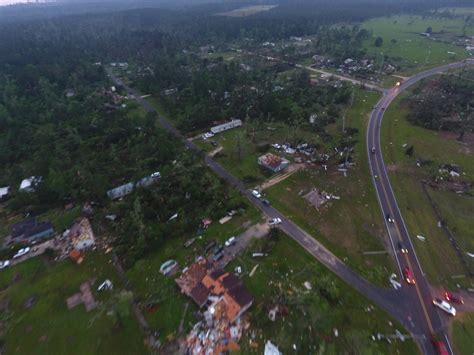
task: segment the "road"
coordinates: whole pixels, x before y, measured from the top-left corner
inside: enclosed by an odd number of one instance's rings
[[[196,145],[185,137],[164,117],[148,102],[142,98],[139,92],[125,84],[123,81],[108,70],[109,76],[116,85],[124,88],[128,94],[134,97],[136,101],[142,105],[147,111],[156,115],[159,122],[166,130],[176,137],[182,140],[186,147],[203,157],[206,165],[219,176],[245,196],[268,217],[279,217],[282,221],[279,227],[314,257],[343,280],[384,310],[408,329],[410,325],[403,316],[410,306],[400,302],[398,291],[376,287],[352,270],[312,236],[303,230],[281,213],[273,207],[263,204],[260,200],[255,198],[242,182],[224,169],[220,164],[207,155]]]
[[[432,304],[432,298],[430,287],[417,257],[406,226],[397,203],[388,175],[382,154],[381,137],[381,125],[385,111],[392,101],[400,94],[414,84],[425,78],[451,70],[474,64],[474,60],[469,60],[445,65],[422,72],[409,78],[399,86],[386,91],[373,110],[369,121],[367,133],[367,149],[370,167],[379,202],[390,238],[393,251],[401,277],[404,269],[408,266],[412,271],[416,281],[416,285],[404,285],[402,292],[404,302],[410,305],[409,310],[404,316],[410,325],[409,330],[419,337],[423,353],[435,353],[433,348],[430,344],[429,338],[432,333],[444,337],[449,349],[453,353],[444,326],[446,315],[439,312]],[[400,242],[408,249],[408,254],[401,253],[398,246]],[[393,219],[393,223],[388,222],[387,216]]]

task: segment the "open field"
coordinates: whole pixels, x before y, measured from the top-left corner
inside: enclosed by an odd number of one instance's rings
[[[415,354],[417,349],[411,340],[403,342],[395,339],[390,346],[386,341],[372,341],[371,336],[376,333],[393,334],[397,328],[404,333],[403,329],[392,321],[381,311],[339,279],[316,261],[294,241],[282,233],[278,232],[271,237],[256,241],[249,246],[248,250],[228,266],[229,271],[240,265],[242,269],[242,277],[245,285],[254,298],[254,303],[245,316],[249,319],[250,327],[240,344],[242,353],[262,353],[266,341],[270,340],[284,353],[295,352],[305,354],[313,353],[336,354],[345,353],[349,348],[354,353]],[[268,318],[268,312],[276,306],[281,307],[283,313],[279,312],[274,322]],[[269,255],[261,258],[252,258],[252,252],[263,251]],[[258,266],[253,276],[248,275],[257,264]],[[308,281],[312,289],[308,291],[304,285]],[[251,339],[254,346],[248,345]]]
[[[382,141],[384,145],[384,160],[388,167],[391,181],[401,210],[423,268],[431,282],[436,285],[453,285],[457,283],[470,286],[469,281],[463,278],[452,280],[452,276],[465,275],[465,271],[448,238],[443,229],[438,227],[438,218],[423,189],[422,181],[431,178],[433,174],[437,174],[439,165],[448,163],[453,164],[458,164],[468,177],[472,177],[474,173],[474,157],[465,147],[456,141],[443,138],[440,133],[412,125],[405,119],[406,111],[400,107],[400,98],[387,109],[382,128]],[[441,213],[444,220],[459,242],[462,253],[469,252],[474,248],[472,227],[472,211],[474,207],[474,202],[471,198],[441,189],[427,188],[428,192],[436,204]],[[414,157],[410,158],[405,153],[404,144],[414,145]],[[416,158],[423,160],[433,161],[429,167],[416,167]],[[427,237],[425,242],[418,240],[415,235],[421,235]]]
[[[364,43],[368,53],[376,56],[378,62],[381,63],[383,55],[389,56],[390,60],[401,67],[400,75],[451,62],[463,59],[469,55],[464,48],[464,42],[459,37],[463,35],[464,29],[466,36],[474,36],[474,26],[464,26],[464,19],[429,18],[425,17],[404,15],[372,19],[363,23],[364,28],[372,32],[372,37]],[[374,45],[375,38],[379,36],[383,38],[383,44],[380,48]],[[428,27],[432,27],[433,32],[430,38],[419,34],[426,31]]]
[[[347,178],[338,170],[333,161],[327,172],[320,167],[296,173],[285,180],[265,191],[266,197],[279,209],[299,225],[321,241],[332,251],[352,267],[370,280],[382,285],[387,286],[387,278],[393,267],[392,261],[389,255],[385,253],[386,233],[376,197],[370,178],[365,145],[365,128],[370,110],[378,100],[379,94],[356,90],[353,108],[348,111],[346,118],[346,127],[356,128],[360,131],[354,136],[356,140],[353,156],[356,165],[349,169]],[[317,210],[306,201],[302,195],[308,193],[313,187],[340,197],[340,200],[331,200]],[[338,137],[341,128],[341,121],[327,128],[333,136]],[[383,252],[375,255],[364,255],[363,252],[375,252]]]
[[[454,347],[455,353],[460,354],[470,354],[474,353],[474,344],[473,340],[474,336],[474,314],[466,314],[461,317],[456,319],[452,324],[451,331],[452,336],[454,340]]]
[[[148,353],[143,344],[143,337],[129,306],[129,295],[121,292],[122,288],[108,257],[90,251],[83,264],[77,265],[68,260],[53,264],[48,260],[37,257],[0,272],[0,297],[1,315],[0,322],[5,326],[2,336],[5,353],[32,354],[117,354]],[[99,306],[87,314],[82,304],[68,311],[66,304],[66,298],[78,292],[80,284],[92,278],[96,279],[92,287],[92,292]],[[114,290],[98,293],[94,290],[106,277],[114,282]],[[33,300],[31,306],[26,306],[27,300]]]
[[[244,17],[253,15],[259,13],[259,12],[268,11],[278,6],[276,5],[256,5],[252,6],[249,6],[243,7],[226,12],[217,14],[218,15],[222,16],[235,17]]]

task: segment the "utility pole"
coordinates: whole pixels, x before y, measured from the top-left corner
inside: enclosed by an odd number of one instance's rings
[[[351,96],[351,100],[350,104],[346,109],[343,116],[342,130],[342,134],[346,133],[345,132],[345,120],[348,109],[352,107],[353,106],[354,98],[354,87],[352,90]]]

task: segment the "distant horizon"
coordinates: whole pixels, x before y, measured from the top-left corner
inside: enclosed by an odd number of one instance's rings
[[[28,3],[34,3],[39,2],[43,3],[46,2],[50,2],[52,1],[48,1],[40,0],[42,1],[26,0],[0,0],[0,7],[3,6],[19,4]]]

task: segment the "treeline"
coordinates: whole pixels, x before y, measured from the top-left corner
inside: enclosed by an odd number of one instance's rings
[[[443,76],[433,80],[426,81],[416,88],[413,95],[406,99],[405,101],[409,108],[409,120],[415,124],[429,129],[438,130],[445,130],[459,133],[459,139],[462,140],[465,133],[472,133],[474,129],[474,71],[470,70],[464,70],[461,72]]]

